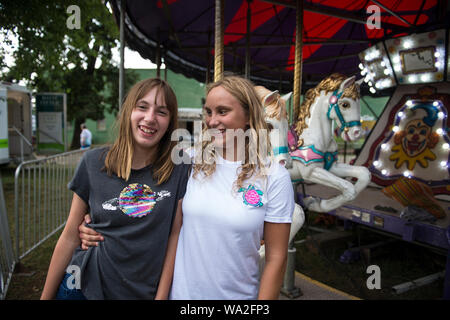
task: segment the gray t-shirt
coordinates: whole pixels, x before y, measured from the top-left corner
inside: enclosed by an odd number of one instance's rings
[[[128,182],[114,175],[110,176],[103,169],[107,148],[88,150],[79,163],[69,187],[88,204],[92,222],[89,226],[103,235],[105,240],[96,247],[91,247],[86,251],[77,248],[69,265],[77,265],[80,269],[81,290],[87,299],[154,299],[163,265],[168,239],[178,202],[184,195],[188,178],[189,165],[176,165],[169,180],[158,186],[152,177],[151,165],[138,170],[132,170]]]

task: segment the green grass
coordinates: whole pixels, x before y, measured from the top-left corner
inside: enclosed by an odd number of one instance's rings
[[[32,299],[39,299],[45,280],[48,267],[54,247],[61,231],[59,231],[26,256],[21,261],[16,267],[8,288],[6,299],[23,299],[27,300]],[[8,220],[13,249],[15,250],[15,224],[14,201],[14,174],[16,168],[12,165],[1,167],[2,181]],[[24,232],[32,234],[33,228],[36,224],[34,210],[31,210],[30,220],[24,225]],[[45,191],[54,195],[48,199],[52,201],[56,199],[55,197],[62,198],[61,192],[52,192],[48,187]],[[25,201],[34,200],[34,192],[31,192],[30,198],[26,197]],[[44,231],[52,226],[42,224]],[[19,207],[22,208],[22,198],[19,202]],[[20,248],[23,249],[22,239],[20,241]],[[40,210],[44,210],[43,204]],[[28,212],[25,217],[28,219]],[[35,240],[34,238],[29,240]]]
[[[16,268],[11,280],[7,293],[6,300],[37,300],[40,298],[45,281],[49,265],[54,248],[61,232],[58,232],[48,239],[24,258]]]
[[[24,170],[19,179],[19,197],[18,201],[19,223],[19,245],[20,255],[22,255],[34,245],[43,239],[50,233],[63,223],[67,216],[70,208],[71,196],[71,192],[67,188],[67,184],[73,174],[74,166],[70,167],[66,167],[54,163],[41,166],[35,170],[32,168]],[[8,220],[14,249],[16,249],[16,219],[14,197],[14,178],[15,168],[12,166],[2,168],[2,174],[4,186],[5,199],[8,215]]]

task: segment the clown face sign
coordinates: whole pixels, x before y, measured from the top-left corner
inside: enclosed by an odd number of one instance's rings
[[[406,108],[401,113],[405,115],[402,122],[394,136],[394,142],[395,146],[392,147],[392,155],[388,158],[395,162],[395,168],[399,169],[405,162],[409,170],[413,170],[417,162],[424,168],[428,167],[428,161],[432,161],[436,159],[436,155],[432,150],[439,141],[439,136],[433,129],[438,118],[438,109],[431,104],[418,104],[410,108]]]
[[[414,157],[423,152],[428,145],[429,137],[432,129],[421,120],[417,119],[418,120],[413,120],[407,123],[405,130],[400,133],[398,137],[404,136],[401,142],[404,152],[410,157]]]

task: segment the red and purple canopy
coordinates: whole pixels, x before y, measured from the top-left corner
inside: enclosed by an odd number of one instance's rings
[[[383,39],[439,28],[448,28],[449,20],[447,1],[432,0],[310,0],[303,2],[304,11],[303,20],[303,63],[302,72],[304,89],[315,84],[323,78],[334,72],[340,72],[347,75],[359,74],[358,63],[358,53],[375,43]],[[214,45],[215,2],[211,0],[126,0],[125,34],[127,46],[139,52],[143,57],[156,61],[158,43],[161,49],[160,53],[169,69],[204,82],[206,78],[206,69],[213,73]],[[251,9],[250,30],[250,78],[254,81],[272,88],[292,91],[295,45],[296,16],[295,1],[227,0],[225,4],[224,21],[224,54],[225,70],[241,74],[245,68],[247,37],[247,11],[249,4]],[[373,13],[367,13],[367,8],[374,5],[380,10],[381,29],[370,29],[366,23]],[[117,22],[120,14],[120,0],[110,0]]]

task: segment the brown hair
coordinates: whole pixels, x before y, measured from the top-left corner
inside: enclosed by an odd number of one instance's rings
[[[176,96],[169,84],[163,80],[158,78],[150,78],[136,83],[130,90],[127,95],[121,109],[115,124],[116,129],[118,128],[117,136],[106,156],[105,163],[105,168],[108,174],[115,174],[119,177],[127,181],[130,177],[134,145],[134,143],[131,125],[131,114],[137,103],[141,99],[153,88],[157,88],[157,95],[162,94],[165,103],[170,113],[170,122],[166,132],[159,142],[157,152],[158,156],[153,165],[153,179],[159,184],[168,180],[173,170],[174,165],[171,159],[171,152],[176,143],[170,139],[173,131],[178,128],[178,108]]]

